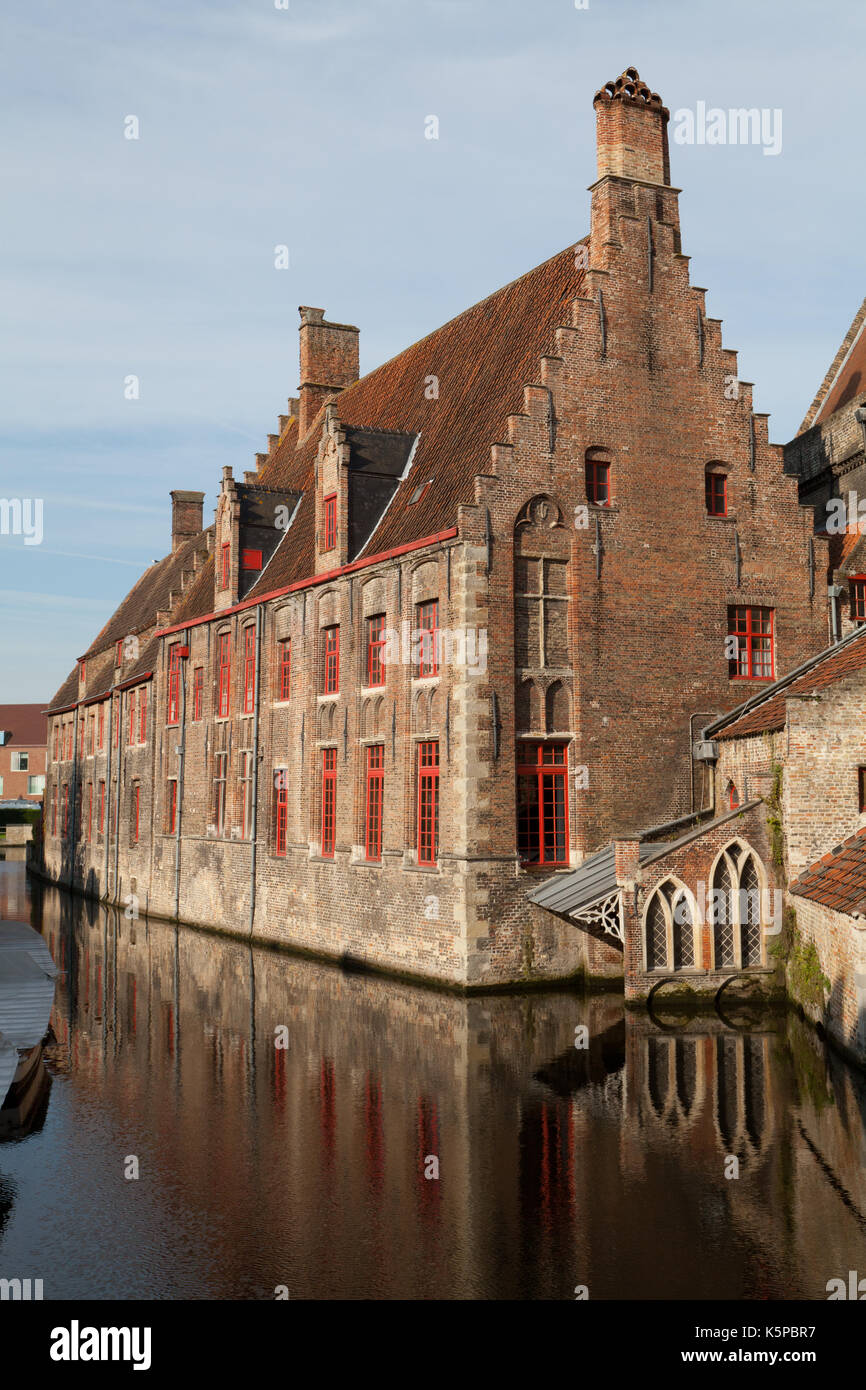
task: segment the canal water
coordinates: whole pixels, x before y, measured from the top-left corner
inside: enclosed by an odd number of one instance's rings
[[[832,1054],[795,1018],[730,1012],[687,1021],[625,1014],[620,997],[552,992],[466,999],[279,954],[154,920],[136,920],[27,878],[21,862],[0,862],[0,918],[29,921],[44,937],[60,970],[40,1081],[17,1127],[0,1147],[0,1277],[42,1278],[45,1298],[273,1299],[278,1288],[294,1299],[572,1299],[584,1288],[590,1299],[825,1299],[828,1280],[866,1272],[866,1100],[862,1077]]]

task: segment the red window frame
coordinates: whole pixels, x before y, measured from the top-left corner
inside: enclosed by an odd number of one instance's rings
[[[322,767],[321,856],[323,857],[334,857],[335,850],[336,812],[336,748],[324,748],[323,752]]]
[[[277,683],[277,701],[285,701],[290,698],[291,684],[291,638],[286,638],[278,642]]]
[[[337,496],[335,492],[323,498],[323,531],[324,535],[323,550],[328,551],[335,548],[337,539]]]
[[[84,757],[85,737],[85,721],[83,713],[79,715],[78,744],[78,755],[80,759]]]
[[[248,625],[244,630],[244,698],[243,713],[249,714],[254,712],[255,702],[255,677],[256,673],[255,646],[255,629],[253,625]]]
[[[707,514],[713,516],[727,516],[727,474],[708,471],[705,476],[705,498]]]
[[[139,841],[140,823],[140,783],[135,781],[132,785],[132,805],[134,813],[134,826],[132,843],[136,845]]]
[[[175,834],[177,827],[177,793],[178,783],[176,778],[168,779],[167,794],[167,812],[168,834]]]
[[[180,641],[170,645],[169,650],[166,723],[170,725],[179,723],[180,691]]]
[[[105,783],[106,781],[100,780],[98,786],[98,832],[101,836],[104,832]]]
[[[367,630],[367,645],[366,682],[367,687],[377,687],[386,684],[384,654],[386,642],[385,637],[385,615],[375,615],[367,618],[366,622]]]
[[[340,630],[338,624],[323,629],[322,633],[323,641],[323,682],[322,689],[325,694],[339,693],[339,685]]]
[[[86,683],[86,661],[83,659],[80,663],[80,678],[82,683]]]
[[[728,793],[729,809],[732,810],[738,807],[740,803],[739,793],[732,779],[728,785]]]
[[[93,798],[93,785],[91,780],[88,784],[88,812],[86,840],[88,844],[92,841]]]
[[[56,838],[57,830],[57,816],[58,794],[58,790],[55,785],[52,790],[52,818],[51,823],[52,827],[51,832],[52,836]]]
[[[586,459],[585,464],[585,482],[587,499],[592,505],[610,506],[610,463],[606,461]]]
[[[866,811],[866,767],[860,766],[858,769],[858,809],[861,814]]]
[[[98,731],[97,740],[99,749],[103,749],[104,743],[105,703],[101,702],[98,708]]]
[[[224,589],[228,588],[230,577],[230,543],[224,543],[221,548],[221,587]]]
[[[55,763],[59,761],[58,752],[59,754],[59,740],[60,726],[59,722],[55,721],[53,729],[53,760]]]
[[[63,791],[62,833],[65,839],[68,834],[69,814],[69,789],[68,784],[64,784]]]
[[[377,862],[381,860],[382,852],[383,807],[384,799],[384,744],[367,745],[366,754],[365,826],[365,856],[368,861]]]
[[[95,733],[96,720],[95,711],[88,712],[89,742],[89,752],[91,756],[95,753],[96,745],[96,731]]]
[[[142,687],[139,692],[139,743],[143,744],[146,742],[147,728],[147,712],[148,694],[147,687]]]
[[[66,730],[66,759],[71,761],[73,754],[74,721],[70,720],[67,725]]]
[[[119,694],[115,706],[114,735],[114,747],[118,748],[120,740],[121,718],[121,697]]]
[[[519,859],[525,865],[567,865],[569,838],[568,777],[568,749],[565,743],[546,742],[538,743],[527,742],[518,744],[516,769],[517,777],[517,833]]]
[[[129,714],[128,737],[128,746],[135,743],[136,696],[136,692],[133,690],[129,692]]]
[[[287,852],[288,783],[287,776],[287,769],[277,769],[275,776],[274,850],[275,854],[279,856],[285,856]]]
[[[199,666],[194,669],[193,682],[193,712],[192,716],[193,722],[199,722],[202,716],[204,668]]]
[[[866,622],[866,575],[854,575],[849,577],[850,616],[852,621],[859,623]]]
[[[431,865],[437,863],[439,848],[439,747],[438,740],[426,740],[418,744],[417,811],[417,863]]]
[[[241,554],[241,568],[246,571],[260,571],[262,568],[262,553],[261,549],[242,549]]]
[[[218,718],[228,717],[230,702],[230,666],[231,644],[230,633],[224,632],[218,635]]]
[[[728,635],[737,637],[737,655],[729,659],[729,675],[731,679],[751,679],[772,682],[774,678],[774,612],[773,608],[733,606],[728,611]]]
[[[427,677],[439,675],[439,644],[438,640],[439,622],[439,600],[435,599],[416,605],[416,619],[417,629],[421,636],[418,652],[418,677]]]

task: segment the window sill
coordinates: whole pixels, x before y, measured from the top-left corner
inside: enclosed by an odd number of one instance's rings
[[[733,683],[745,683],[767,685],[775,683],[777,677],[773,676],[766,677],[748,676],[729,676],[729,680]]]
[[[374,860],[369,860],[364,858],[353,859],[350,863],[350,867],[355,868],[376,869],[380,869],[384,866],[382,859]]]
[[[706,512],[705,519],[716,522],[724,522],[733,523],[737,521],[738,517],[736,513],[730,512],[723,514],[717,514]]]
[[[441,869],[439,865],[421,865],[414,863],[404,863],[402,867],[404,872],[412,872],[431,876],[441,876]]]

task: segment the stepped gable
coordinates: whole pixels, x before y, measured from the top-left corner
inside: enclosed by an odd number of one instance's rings
[[[864,299],[822,383],[798,432],[802,434],[811,427],[825,420],[837,410],[848,404],[859,392],[866,392],[866,299]]]
[[[576,243],[489,296],[336,395],[335,404],[341,426],[420,434],[411,467],[361,556],[374,555],[456,525],[458,505],[474,503],[474,475],[491,472],[490,445],[506,440],[506,416],[523,412],[523,387],[539,380],[541,355],[555,352],[555,329],[572,323],[572,301],[582,293],[585,272],[574,264]],[[304,494],[294,521],[273,558],[248,596],[252,598],[314,574],[314,468],[325,412],[321,409],[305,438],[298,440],[298,422],[292,420],[259,474],[260,483]],[[407,504],[420,481],[434,480],[415,505]],[[431,377],[438,378],[438,399],[427,399],[425,393]]]
[[[795,673],[767,688],[762,698],[757,696],[759,702],[736,717],[736,711],[732,711],[733,722],[721,728],[718,723],[708,727],[705,733],[716,739],[729,739],[757,733],[780,731],[786,726],[786,701],[789,696],[809,694],[827,687],[855,671],[866,669],[866,626],[858,629],[841,643],[836,643],[817,657],[808,670],[799,676]]]
[[[841,913],[860,916],[866,914],[866,826],[804,870],[789,888],[791,894],[803,897]]]

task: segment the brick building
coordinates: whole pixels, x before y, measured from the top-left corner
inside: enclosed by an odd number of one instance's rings
[[[0,705],[0,728],[8,737],[0,739],[0,802],[26,800],[38,809],[41,804],[45,786],[48,718],[40,704]]]
[[[614,836],[629,844],[644,825],[688,817],[708,796],[707,775],[692,753],[699,729],[826,645],[828,547],[769,433],[699,288],[690,285],[668,155],[668,110],[631,69],[596,93],[597,173],[591,189],[589,234],[358,380],[358,328],[325,320],[323,309],[301,308],[299,393],[243,482],[225,468],[213,526],[203,528],[201,493],[173,492],[172,553],[146,572],[51,701],[45,870],[53,879],[169,917],[471,988],[619,969],[610,947],[526,902],[539,879],[576,868]]]

